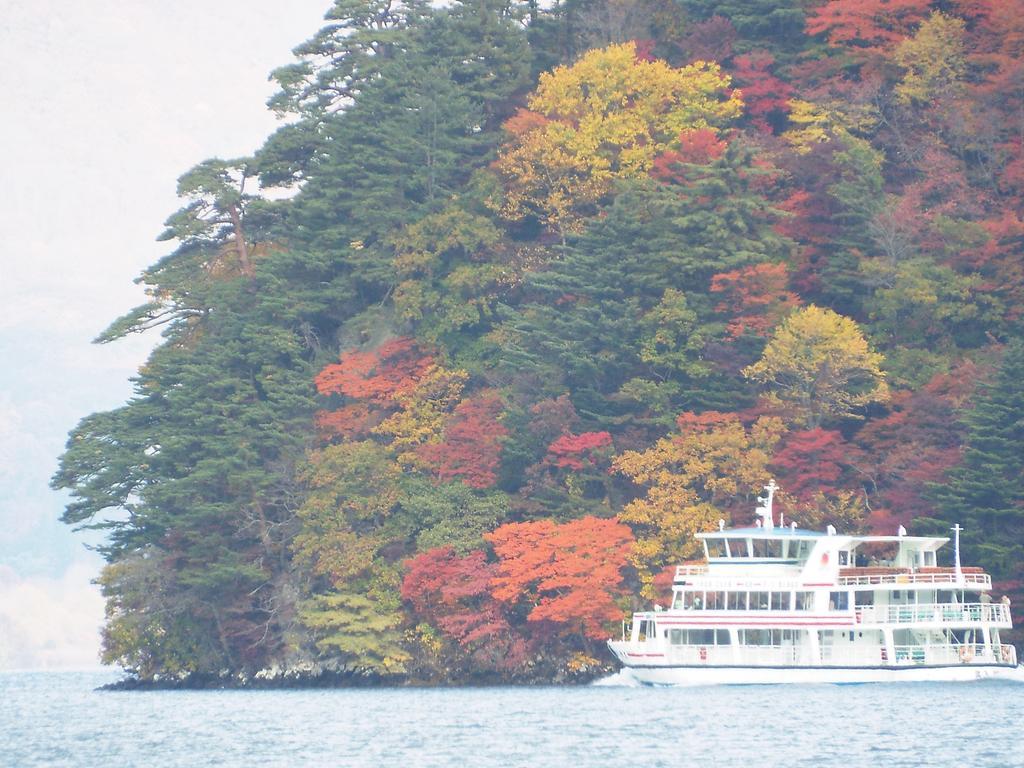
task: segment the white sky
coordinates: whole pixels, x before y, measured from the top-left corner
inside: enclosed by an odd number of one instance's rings
[[[174,194],[177,176],[198,162],[212,156],[233,157],[252,153],[277,123],[263,105],[274,89],[266,77],[273,68],[291,62],[290,49],[315,33],[332,0],[87,0],[0,0],[0,449],[0,668],[95,666],[103,602],[91,582],[100,560],[58,521],[64,498],[47,488],[68,430],[87,413],[120,405],[131,392],[128,380],[156,339],[135,339],[101,347],[89,343],[108,323],[143,300],[133,278],[168,251],[168,244],[154,242],[166,217],[180,206]]]

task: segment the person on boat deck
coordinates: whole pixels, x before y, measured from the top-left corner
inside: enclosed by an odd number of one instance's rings
[[[702,602],[700,596],[695,596],[693,602],[693,609],[698,610],[702,608]]]

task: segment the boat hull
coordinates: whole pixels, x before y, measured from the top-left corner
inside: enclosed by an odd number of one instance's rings
[[[904,682],[908,681],[931,682],[970,681],[988,679],[1024,679],[1022,668],[1005,665],[962,664],[945,666],[820,667],[710,666],[629,666],[625,668],[633,679],[642,684],[656,686],[752,685],[796,683],[801,684],[850,684]]]

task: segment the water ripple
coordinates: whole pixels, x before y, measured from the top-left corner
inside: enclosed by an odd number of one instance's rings
[[[408,766],[425,768],[459,766],[608,768],[630,765],[766,768],[832,765],[901,768],[966,764],[975,768],[1024,766],[1024,735],[1020,723],[1024,685],[994,681],[959,684],[928,683],[850,686],[783,686],[655,689],[631,687],[622,678],[589,687],[344,690],[100,692],[93,689],[114,677],[108,673],[0,673],[0,766],[12,768],[122,766]]]

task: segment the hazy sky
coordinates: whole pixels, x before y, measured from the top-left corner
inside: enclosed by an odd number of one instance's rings
[[[275,127],[275,118],[263,105],[274,90],[266,75],[291,60],[290,49],[315,33],[331,0],[87,0],[0,0],[0,288],[0,668],[95,665],[103,603],[90,581],[98,571],[100,559],[58,521],[65,497],[47,489],[68,430],[87,413],[120,405],[130,393],[129,378],[158,337],[133,339],[101,347],[89,343],[108,323],[143,300],[133,278],[168,251],[168,244],[154,242],[167,215],[180,207],[174,192],[177,177],[195,163],[212,156],[233,157],[252,153]]]

